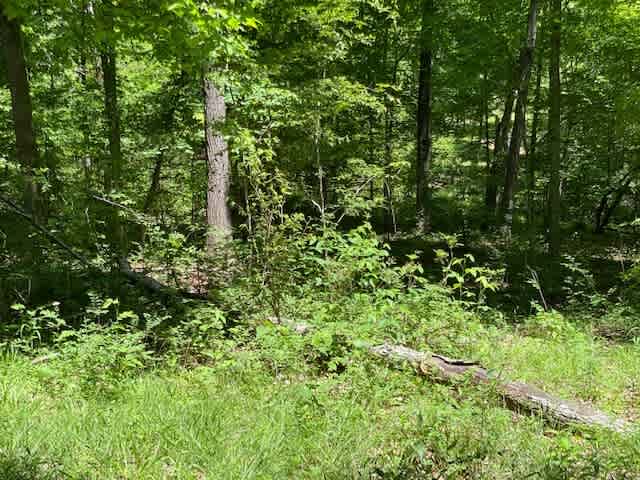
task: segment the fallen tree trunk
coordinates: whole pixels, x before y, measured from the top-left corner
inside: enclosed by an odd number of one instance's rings
[[[130,281],[154,293],[162,295],[179,296],[199,300],[206,300],[208,295],[181,289],[177,289],[170,287],[143,273],[133,270],[130,264],[126,258],[121,258],[119,261],[119,273]]]
[[[129,281],[157,294],[168,296],[180,296],[194,299],[203,300],[207,300],[207,295],[189,291],[175,289],[163,284],[151,277],[132,269],[126,257],[118,260],[118,272]],[[64,242],[41,225],[30,215],[9,199],[0,195],[0,202],[6,205],[11,212],[27,221],[43,236],[66,252],[88,270],[101,274],[105,274],[87,258],[80,254],[71,246]]]
[[[437,377],[447,383],[466,378],[477,384],[494,386],[496,390],[505,400],[508,406],[513,409],[520,409],[539,414],[556,423],[564,425],[578,425],[603,428],[618,432],[626,432],[632,430],[632,424],[622,419],[612,417],[582,402],[564,400],[553,396],[533,386],[520,382],[504,382],[492,377],[487,370],[481,367],[477,363],[458,360],[453,360],[440,355],[413,350],[403,346],[391,345],[382,345],[368,348],[370,352],[374,355],[396,363],[408,363],[412,365],[422,374]]]
[[[445,383],[451,383],[469,378],[475,384],[493,386],[509,408],[541,415],[554,423],[562,425],[573,425],[602,428],[622,433],[634,430],[634,425],[623,419],[612,417],[583,402],[565,400],[551,395],[536,387],[520,382],[505,382],[492,376],[475,361],[454,359],[431,352],[422,352],[398,345],[385,344],[378,346],[369,346],[365,348],[373,355],[394,363],[407,363],[413,366],[420,374],[436,378]],[[315,328],[308,324],[297,323],[289,319],[277,319],[272,317],[268,320],[275,324],[282,325],[301,335],[310,334]]]

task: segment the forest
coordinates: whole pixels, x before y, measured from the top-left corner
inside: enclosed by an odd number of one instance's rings
[[[179,479],[370,479],[640,479],[640,0],[0,0],[0,480]]]

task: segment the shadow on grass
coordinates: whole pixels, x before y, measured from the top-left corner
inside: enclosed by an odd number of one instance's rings
[[[5,480],[66,480],[69,478],[63,473],[61,465],[52,460],[35,455],[29,451],[11,452],[4,451],[0,448],[0,479]]]

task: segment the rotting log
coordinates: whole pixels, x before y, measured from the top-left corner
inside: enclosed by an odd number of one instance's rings
[[[476,363],[449,359],[443,356],[431,353],[420,352],[403,346],[391,345],[387,344],[368,348],[370,352],[374,355],[396,363],[408,363],[414,366],[418,372],[424,375],[435,376],[445,382],[449,383],[467,378],[476,384],[493,386],[502,397],[510,408],[522,410],[541,415],[555,423],[563,425],[573,425],[593,427],[598,427],[618,432],[628,432],[634,428],[632,424],[623,419],[612,417],[582,402],[565,400],[551,395],[533,386],[520,382],[505,382],[491,376],[489,372]]]
[[[492,375],[476,361],[454,359],[435,353],[418,351],[399,345],[386,344],[365,347],[372,355],[386,360],[392,363],[407,363],[413,366],[419,374],[431,377],[435,377],[444,383],[452,383],[468,379],[475,384],[493,387],[505,401],[506,406],[513,410],[524,411],[539,415],[556,424],[567,426],[571,425],[602,428],[621,433],[629,432],[636,429],[635,425],[623,419],[613,417],[583,402],[562,399],[549,394],[538,388],[522,382],[504,381]],[[269,321],[275,324],[282,325],[301,335],[308,335],[315,328],[310,324],[297,323],[289,319],[278,319],[271,317]]]

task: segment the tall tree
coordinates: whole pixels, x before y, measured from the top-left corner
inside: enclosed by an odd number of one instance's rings
[[[551,163],[551,178],[549,190],[549,251],[552,256],[557,257],[560,252],[560,225],[561,203],[560,178],[561,168],[561,87],[560,65],[561,41],[562,0],[551,0],[550,14],[551,18],[551,42],[549,71],[550,91],[549,116],[549,128]]]
[[[423,0],[422,11],[422,20],[420,40],[418,92],[417,127],[416,195],[416,218],[419,231],[428,232],[431,226],[431,195],[430,174],[433,148],[432,129],[433,121],[432,117],[433,53],[432,47],[433,43],[433,34],[432,17],[434,13],[434,0]]]
[[[224,95],[210,77],[209,67],[205,67],[203,74],[203,87],[205,118],[205,132],[207,171],[207,199],[206,216],[208,229],[207,242],[208,253],[213,253],[220,241],[230,237],[232,232],[232,224],[230,208],[228,201],[231,171],[228,146],[220,128],[226,119],[226,105]]]
[[[35,171],[43,166],[39,156],[33,122],[33,111],[29,80],[20,21],[16,18],[10,18],[4,11],[2,3],[0,3],[0,39],[2,43],[6,61],[7,73],[12,102],[12,110],[13,122],[16,144],[16,157],[22,168],[24,178],[23,199],[25,209],[38,221],[43,220],[44,212],[40,189],[35,179]]]
[[[118,188],[121,179],[122,165],[121,132],[120,115],[118,101],[117,74],[117,54],[115,46],[114,17],[114,7],[109,0],[103,0],[100,19],[104,30],[105,38],[101,46],[100,57],[103,76],[104,100],[104,111],[108,129],[109,163],[104,174],[104,188],[107,193]]]
[[[514,200],[521,150],[526,128],[526,111],[528,92],[537,35],[538,0],[530,0],[528,20],[528,32],[525,44],[521,50],[519,60],[517,98],[515,110],[515,118],[511,134],[511,141],[506,166],[504,189],[501,201],[501,212],[504,218],[505,228],[510,232],[513,222]]]

